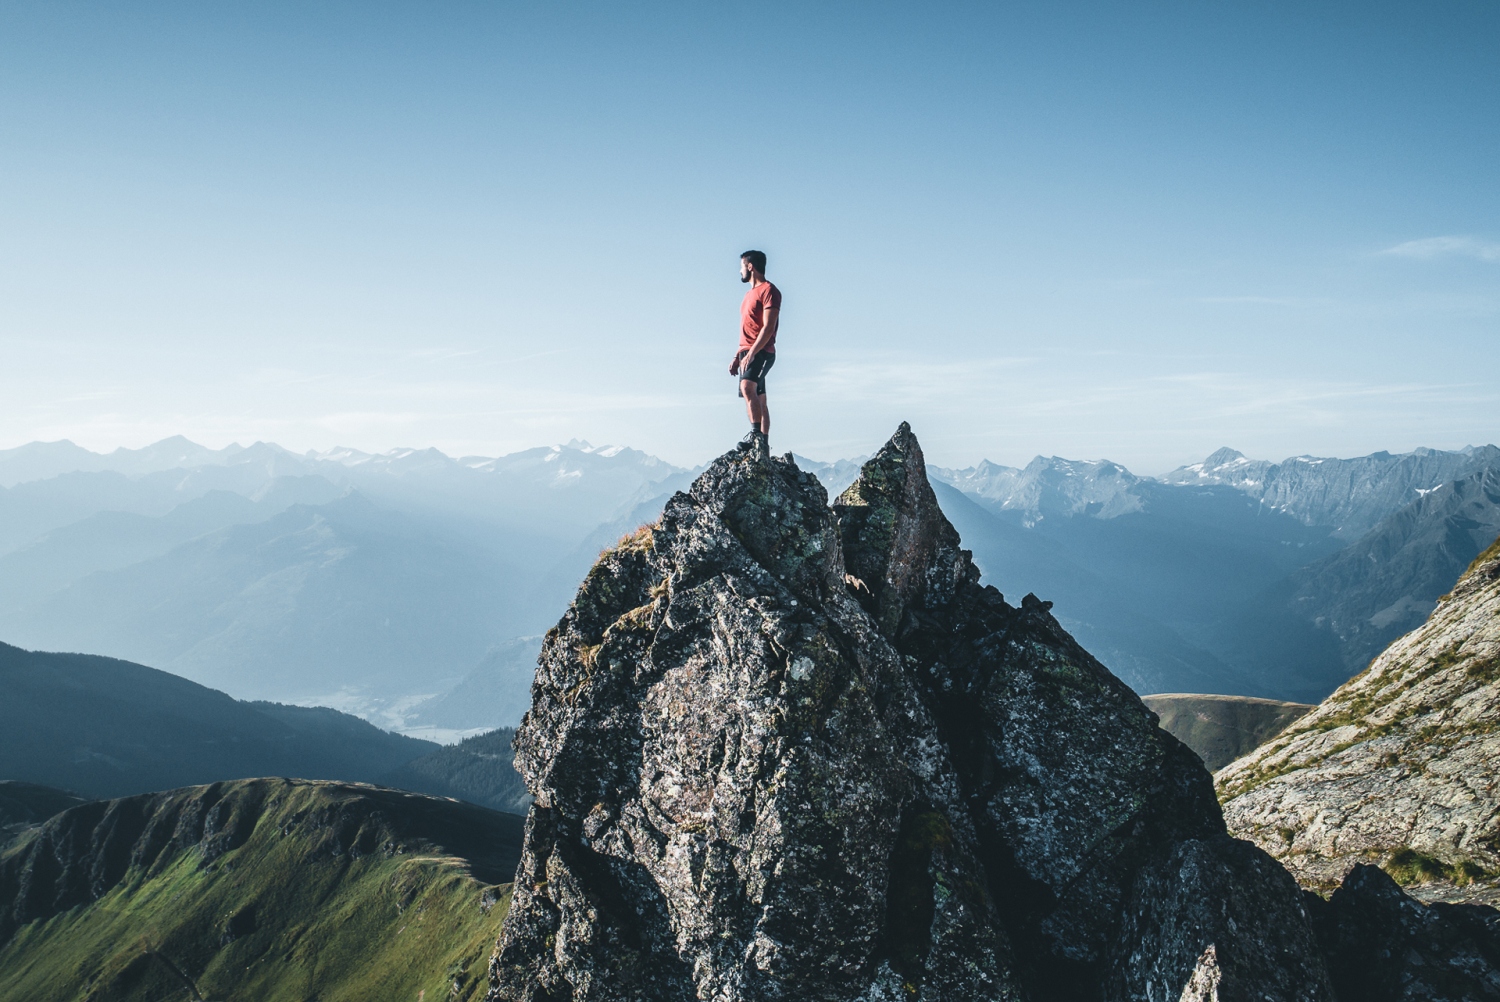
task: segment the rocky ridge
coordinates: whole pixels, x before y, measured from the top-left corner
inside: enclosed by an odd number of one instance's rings
[[[1256,846],[1227,836],[1206,769],[1110,671],[1075,643],[1033,594],[1012,607],[980,575],[934,498],[918,443],[905,424],[830,507],[821,485],[791,460],[727,453],[668,503],[661,519],[602,555],[541,651],[531,710],[517,735],[517,766],[534,797],[513,902],[490,968],[492,1000],[1031,999],[1334,999],[1327,963],[1304,896],[1284,869]]]
[[[1106,519],[1142,510],[1147,502],[1139,490],[1143,480],[1120,465],[1107,460],[1080,461],[1037,456],[1022,470],[984,461],[974,467],[958,470],[930,468],[932,476],[1000,510],[1013,510],[1026,513],[1029,522],[1052,515],[1081,515]]]
[[[1384,451],[1350,459],[1304,456],[1288,458],[1279,463],[1249,459],[1234,449],[1222,448],[1199,463],[1179,468],[1157,479],[1166,484],[1195,486],[1222,484],[1235,487],[1269,507],[1289,513],[1310,525],[1329,525],[1340,538],[1355,539],[1372,529],[1385,517],[1448,482],[1500,466],[1500,448],[1489,445],[1450,452],[1425,448],[1395,455]]]
[[[1370,666],[1271,741],[1220,771],[1216,781],[1230,829],[1280,859],[1305,886],[1328,889],[1358,864],[1380,863],[1421,899],[1500,903],[1500,781],[1495,766],[1500,754],[1500,544],[1481,554],[1423,626],[1390,646]]]
[[[355,784],[265,778],[219,783],[73,806],[0,847],[0,999],[34,1002],[176,999],[318,999],[334,1002],[426,997],[471,1002],[486,992],[485,964],[499,930],[520,848],[523,819],[454,801]]]

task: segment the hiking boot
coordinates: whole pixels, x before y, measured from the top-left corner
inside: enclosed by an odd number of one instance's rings
[[[737,450],[743,452],[756,450],[757,446],[757,440],[760,436],[760,431],[752,429],[740,441],[737,445]]]

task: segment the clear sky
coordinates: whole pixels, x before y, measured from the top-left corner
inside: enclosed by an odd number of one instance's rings
[[[786,298],[772,400],[772,446],[826,459],[867,453],[907,418],[937,463],[1024,462],[1036,453],[1115,460],[1156,473],[1227,444],[1264,459],[1500,441],[1500,5],[1492,3],[751,4],[10,2],[0,6],[0,447],[65,436],[93,448],[143,444],[178,432],[209,445],[267,439],[291,448],[427,446],[485,455],[574,438],[634,445],[680,463],[701,462],[734,443],[745,424],[726,369],[738,326],[737,253],[761,247]]]

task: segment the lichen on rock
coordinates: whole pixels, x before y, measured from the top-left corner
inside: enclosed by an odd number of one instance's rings
[[[1219,997],[1332,998],[1294,882],[1260,850],[1227,837],[1208,774],[1195,756],[1162,730],[1138,698],[1067,635],[1035,595],[1015,607],[986,585],[934,497],[917,440],[904,424],[830,508],[821,484],[791,461],[730,452],[668,503],[660,521],[601,556],[544,646],[516,762],[534,797],[513,904],[491,967],[493,1000],[869,1000],[1096,999],[1177,998],[1212,958]],[[1273,979],[1261,969],[1269,950],[1285,962]],[[1220,906],[1224,894],[1253,904]]]

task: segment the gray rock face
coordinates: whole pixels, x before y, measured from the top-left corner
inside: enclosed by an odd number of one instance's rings
[[[1327,903],[1309,893],[1315,924],[1341,999],[1381,1002],[1428,999],[1432,1002],[1477,1002],[1500,999],[1500,912],[1485,906],[1441,903],[1425,906],[1405,894],[1384,872],[1373,866],[1357,865]]]
[[[1206,770],[1119,681],[1068,636],[1034,595],[1015,608],[986,586],[935,501],[916,440],[905,424],[830,508],[821,485],[789,460],[722,456],[661,517],[602,556],[542,650],[531,709],[517,736],[517,765],[534,797],[511,910],[491,965],[492,1000],[849,1000],[1333,998],[1299,892],[1285,872],[1255,847],[1227,837]]]
[[[1362,672],[1269,742],[1218,772],[1217,783],[1231,831],[1277,857],[1308,887],[1329,891],[1358,863],[1381,863],[1408,883],[1412,894],[1422,899],[1500,903],[1500,710],[1500,546],[1492,546],[1473,566],[1422,627],[1393,644]]]
[[[1124,962],[1111,973],[1110,998],[1203,1002],[1236,999],[1298,999],[1323,997],[1324,963],[1293,878],[1271,858],[1243,841],[1223,838],[1182,841],[1140,873],[1122,916],[1120,940],[1130,950]],[[1183,985],[1182,970],[1192,972]]]

